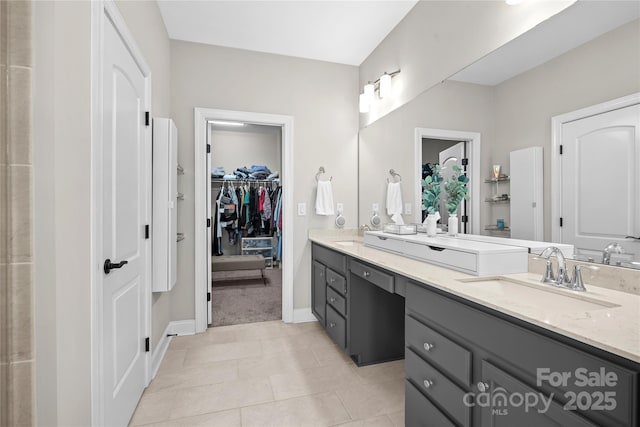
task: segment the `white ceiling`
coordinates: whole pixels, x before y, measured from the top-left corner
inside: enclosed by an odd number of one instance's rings
[[[328,0],[264,1],[219,1],[159,0],[158,4],[170,38],[180,40],[332,62],[359,66],[411,9],[417,1],[413,0],[381,0],[333,1]]]
[[[546,62],[607,32],[640,17],[640,1],[591,1],[581,0],[517,38],[454,75],[449,79],[453,80],[493,86]]]

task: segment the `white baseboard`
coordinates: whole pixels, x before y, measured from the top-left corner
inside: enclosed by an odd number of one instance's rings
[[[303,308],[301,309],[294,309],[293,318],[293,323],[300,323],[317,321],[316,317],[312,314],[311,308]]]
[[[170,334],[171,323],[169,323],[165,329],[159,342],[154,344],[152,351],[151,379],[155,378],[172,338]]]
[[[170,330],[169,334],[177,334],[178,336],[189,335],[195,335],[195,319],[191,319],[189,320],[173,321],[169,323],[168,327]]]
[[[195,335],[195,320],[183,320],[181,321],[174,321],[169,323],[165,329],[159,342],[155,344],[152,350],[151,373],[151,379],[155,378],[165,354],[174,335],[182,336],[185,335]]]

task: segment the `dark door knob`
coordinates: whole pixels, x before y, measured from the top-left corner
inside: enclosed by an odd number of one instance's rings
[[[118,269],[122,267],[127,264],[128,264],[128,261],[124,260],[118,263],[112,263],[110,259],[106,259],[104,263],[104,270],[105,274],[109,274],[111,269]]]

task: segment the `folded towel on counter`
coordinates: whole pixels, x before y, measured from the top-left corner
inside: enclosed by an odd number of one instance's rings
[[[318,181],[317,186],[317,193],[316,202],[315,206],[317,215],[335,215],[331,181]]]
[[[388,184],[386,205],[387,213],[395,224],[404,224],[402,216],[401,217],[403,210],[402,193],[400,185],[400,182],[390,182]]]

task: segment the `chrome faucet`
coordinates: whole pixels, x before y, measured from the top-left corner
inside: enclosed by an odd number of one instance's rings
[[[604,248],[603,253],[602,263],[606,265],[610,265],[611,254],[613,253],[620,254],[624,252],[623,248],[620,244],[612,242],[611,242]]]
[[[581,265],[575,265],[574,270],[573,277],[570,279],[567,273],[565,258],[560,249],[556,247],[547,247],[541,254],[542,257],[546,259],[546,269],[541,283],[551,284],[555,286],[563,287],[578,291],[586,291],[581,274]],[[554,274],[550,258],[554,254],[558,261],[558,268],[557,275]]]

